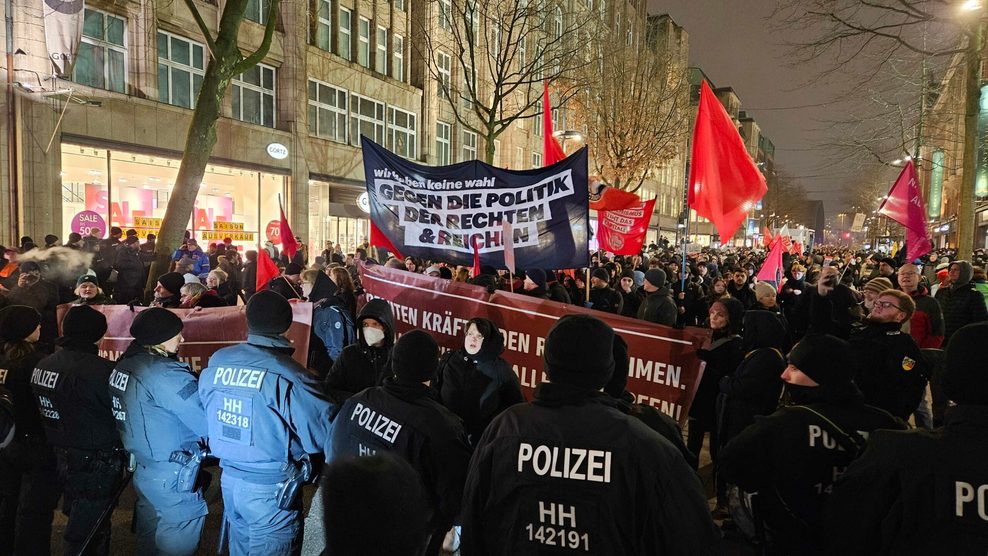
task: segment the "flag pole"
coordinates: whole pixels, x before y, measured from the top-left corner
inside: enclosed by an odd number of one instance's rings
[[[687,160],[685,170],[685,182],[686,186],[685,189],[687,194],[684,196],[685,224],[683,231],[682,251],[683,249],[681,272],[681,292],[685,292],[686,268],[686,259],[689,229],[690,215],[690,209],[688,203],[689,180],[690,162],[691,161]]]
[[[513,287],[513,276],[510,269],[506,269],[508,270],[508,277],[509,289],[512,294],[514,292]]]
[[[590,278],[591,272],[589,266],[586,270],[585,287],[585,302],[589,304],[590,298]]]

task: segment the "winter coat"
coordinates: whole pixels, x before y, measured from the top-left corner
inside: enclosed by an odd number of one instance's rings
[[[557,282],[553,282],[548,284],[546,292],[548,297],[548,299],[562,303],[571,304],[572,300],[569,294],[564,286]]]
[[[729,333],[712,341],[709,347],[698,350],[698,357],[706,363],[694,400],[688,414],[705,430],[713,430],[717,423],[716,414],[716,401],[719,391],[719,384],[722,378],[732,375],[744,357],[742,338],[735,334]]]
[[[926,287],[920,284],[916,290],[909,294],[916,305],[916,309],[910,321],[909,333],[920,348],[939,348],[943,345],[944,333],[944,322],[942,312],[936,299],[930,296]]]
[[[596,310],[614,314],[620,314],[622,309],[623,299],[621,295],[613,289],[609,287],[591,288],[590,293],[591,308]]]
[[[622,290],[618,290],[623,299],[622,304],[622,309],[620,314],[627,317],[636,318],[639,309],[642,303],[642,299],[638,294],[638,293],[634,287],[631,292],[623,292]]]
[[[951,265],[956,264],[960,265],[960,279],[948,288],[939,288],[934,299],[940,304],[944,321],[944,345],[946,346],[952,334],[965,325],[988,320],[988,311],[986,307],[984,298],[974,285],[970,281],[973,276],[973,267],[966,261],[956,261]]]
[[[796,342],[809,332],[829,334],[845,339],[849,338],[853,322],[857,320],[859,310],[853,293],[846,285],[839,284],[826,296],[820,296],[816,286],[812,286],[805,288],[797,303],[793,317],[790,321],[792,338]]]
[[[924,394],[927,382],[932,370],[912,337],[902,331],[900,323],[869,323],[863,327],[856,328],[849,341],[852,357],[857,363],[854,373],[854,380],[863,393],[866,403],[885,410],[893,415],[905,420],[914,412]]]
[[[114,267],[117,271],[117,280],[113,290],[113,296],[116,303],[123,304],[136,300],[140,303],[143,297],[145,282],[145,269],[138,253],[126,245],[121,245],[116,250],[116,255]]]
[[[640,305],[637,316],[638,319],[667,326],[674,326],[678,316],[678,312],[676,304],[672,297],[668,285],[655,291],[648,293]]]
[[[334,362],[324,382],[325,391],[336,403],[341,403],[353,395],[367,388],[383,385],[385,379],[392,375],[390,354],[394,341],[395,330],[391,305],[380,299],[372,299],[362,308],[355,322],[356,328],[357,342],[346,347]],[[370,346],[364,341],[362,328],[363,320],[371,318],[381,323],[384,327],[385,337],[382,346]]]

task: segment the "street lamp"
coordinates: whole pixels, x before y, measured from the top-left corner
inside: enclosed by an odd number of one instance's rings
[[[579,142],[583,142],[583,136],[581,132],[574,130],[560,130],[553,133],[553,137],[561,140],[561,147],[565,155],[566,153],[566,144],[568,140]]]

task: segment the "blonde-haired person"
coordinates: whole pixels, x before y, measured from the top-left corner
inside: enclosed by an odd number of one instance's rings
[[[228,272],[218,268],[210,271],[207,276],[206,281],[206,285],[207,289],[213,291],[215,295],[222,299],[228,307],[237,305],[237,294],[231,286]]]
[[[456,270],[453,281],[456,282],[469,282],[470,276],[470,269],[463,266],[459,266]]]

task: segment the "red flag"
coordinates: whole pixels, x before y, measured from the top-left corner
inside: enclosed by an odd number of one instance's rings
[[[653,199],[628,209],[611,211],[598,211],[597,238],[600,248],[618,255],[634,255],[640,253],[651,216],[653,212],[655,200]]]
[[[566,158],[565,153],[553,135],[553,129],[548,84],[544,81],[543,106],[543,165],[548,166]]]
[[[473,243],[473,262],[472,277],[478,276],[481,272],[480,266],[479,241],[480,238],[475,236]]]
[[[400,259],[404,258],[387,237],[376,225],[372,220],[370,223],[370,245],[380,247],[385,249],[392,253],[396,258]]]
[[[589,205],[590,209],[599,211],[606,210],[620,210],[630,208],[642,202],[636,194],[632,193],[606,185],[598,178],[592,178],[590,184],[590,201]]]
[[[912,261],[928,253],[933,249],[927,234],[927,225],[923,199],[918,187],[918,180],[912,159],[905,166],[877,212],[885,215],[906,227],[907,259]]]
[[[258,249],[258,255],[255,282],[255,291],[262,291],[272,279],[279,275],[279,270],[265,249]]]
[[[763,245],[766,247],[771,247],[773,240],[773,236],[769,228],[767,226],[764,228]]]
[[[757,279],[761,281],[771,281],[778,284],[780,278],[780,274],[782,270],[782,242],[777,240],[774,244],[768,256],[762,266],[757,275]]]
[[[298,244],[286,218],[279,194],[279,205],[280,215],[279,232],[282,244],[282,250],[287,256],[290,262],[295,255],[298,248]]]
[[[727,242],[733,235],[746,216],[767,191],[765,178],[758,169],[749,155],[733,121],[704,80],[701,85],[701,92],[693,138],[689,185],[688,204],[700,215],[712,221],[716,227],[722,242]]]
[[[803,250],[802,245],[798,242],[794,242],[793,245],[793,249],[789,252],[792,254],[798,256],[802,254]]]

